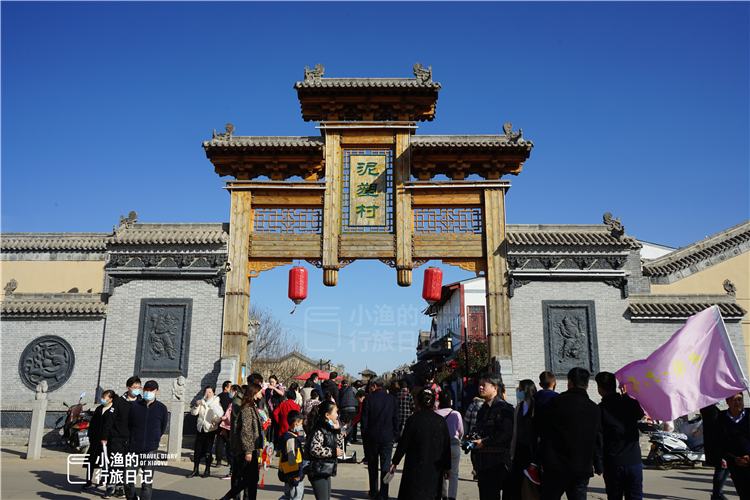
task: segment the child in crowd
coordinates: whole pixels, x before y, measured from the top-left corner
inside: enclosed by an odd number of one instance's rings
[[[549,371],[545,371],[540,374],[539,378],[541,390],[534,393],[534,414],[538,413],[541,407],[547,403],[558,394],[554,389],[556,388],[556,378],[555,374]],[[539,485],[541,482],[539,471],[543,457],[541,457],[543,447],[541,442],[547,438],[544,435],[540,437],[540,443],[532,457],[530,466],[524,470],[524,473],[534,484]]]
[[[284,483],[284,494],[279,500],[302,500],[304,495],[304,484],[303,486],[304,475],[302,469],[302,441],[300,434],[303,428],[303,418],[301,412],[292,409],[287,416],[287,421],[290,428],[280,436],[279,441],[280,458],[278,475],[280,480]]]

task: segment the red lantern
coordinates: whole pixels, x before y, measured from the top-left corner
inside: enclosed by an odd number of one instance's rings
[[[442,270],[436,267],[430,267],[425,270],[422,296],[427,302],[431,304],[440,299],[441,295],[442,281]]]
[[[289,277],[288,297],[295,303],[295,309],[307,296],[307,271],[304,267],[296,266],[290,270]]]

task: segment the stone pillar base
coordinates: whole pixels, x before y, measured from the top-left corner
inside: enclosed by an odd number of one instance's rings
[[[42,441],[44,434],[44,427],[47,405],[46,397],[43,397],[32,402],[32,413],[26,459],[37,459],[41,458]]]
[[[169,406],[170,416],[170,429],[168,441],[167,452],[171,457],[176,456],[178,462],[181,458],[183,429],[185,405],[184,401],[172,401]]]
[[[220,372],[216,382],[216,388],[217,394],[222,391],[221,384],[227,380],[232,381],[233,384],[244,385],[245,381],[237,381],[238,375],[239,356],[222,356]]]

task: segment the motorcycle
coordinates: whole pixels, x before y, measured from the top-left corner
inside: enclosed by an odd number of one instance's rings
[[[649,453],[644,463],[654,465],[657,469],[664,470],[678,466],[696,466],[705,461],[705,457],[702,445],[692,448],[687,445],[690,440],[686,434],[661,431],[658,427],[650,423],[643,422],[638,424],[639,430],[648,436],[651,446]],[[692,421],[688,422],[689,430],[694,437],[702,434],[702,421],[699,417]],[[684,425],[681,430],[685,429]]]
[[[69,449],[74,449],[83,455],[87,452],[90,445],[88,434],[88,427],[93,415],[93,410],[84,410],[82,400],[86,393],[84,391],[80,396],[78,403],[72,406],[67,405],[64,401],[62,404],[68,408],[63,427],[59,431],[65,444],[65,452]]]

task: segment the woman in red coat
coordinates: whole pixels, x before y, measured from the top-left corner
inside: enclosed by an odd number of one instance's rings
[[[295,392],[287,389],[286,396],[286,400],[279,404],[277,408],[274,409],[273,414],[279,426],[279,434],[274,438],[277,438],[290,429],[287,420],[287,415],[293,410],[300,412],[300,408],[294,400],[295,398]]]

